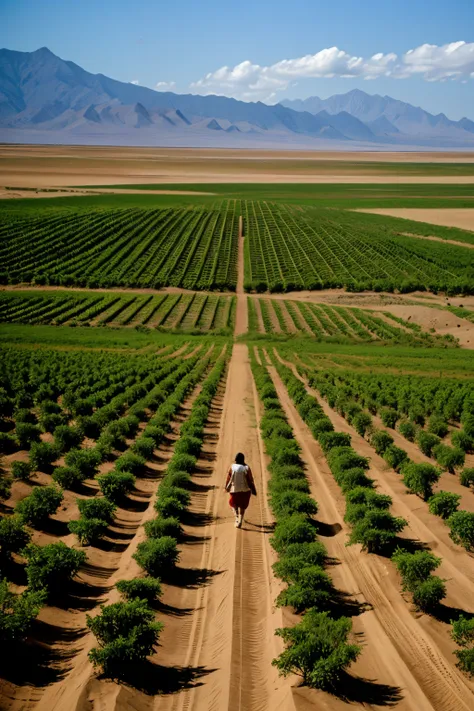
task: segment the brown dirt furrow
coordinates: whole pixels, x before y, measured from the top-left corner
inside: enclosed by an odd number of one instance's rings
[[[354,630],[362,632],[365,645],[360,659],[354,667],[354,671],[367,679],[376,679],[400,688],[403,698],[397,706],[402,709],[466,710],[472,708],[472,685],[454,668],[453,646],[442,623],[429,619],[429,625],[422,624],[410,611],[409,603],[401,595],[399,582],[391,563],[383,557],[361,553],[359,546],[345,547],[347,529],[343,521],[344,500],[334,481],[319,447],[294,407],[276,371],[272,368],[271,373],[295,434],[302,447],[303,456],[308,466],[308,476],[320,505],[318,518],[341,526],[340,532],[329,536],[325,542],[330,553],[341,562],[333,575],[345,583],[344,589],[353,594],[359,594],[372,608],[354,618]],[[377,691],[383,695],[383,687],[377,690],[377,684],[372,690],[372,698],[377,698]]]

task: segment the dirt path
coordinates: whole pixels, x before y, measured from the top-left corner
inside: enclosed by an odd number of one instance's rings
[[[162,658],[169,664],[186,666],[202,675],[201,681],[177,694],[155,699],[154,711],[273,711],[277,706],[276,697],[283,711],[293,711],[288,684],[278,679],[270,661],[279,650],[274,630],[281,622],[281,616],[273,611],[273,600],[278,591],[269,566],[273,560],[267,537],[271,521],[266,502],[263,461],[256,425],[255,397],[246,344],[235,344],[231,358],[225,391],[212,431],[207,432],[205,455],[208,473],[198,469],[200,489],[193,498],[192,512],[202,526],[186,529],[186,533],[194,537],[192,546],[183,545],[182,563],[184,567],[198,568],[208,579],[195,590],[187,588],[170,596],[178,615],[176,623],[181,629],[180,634],[163,636]],[[235,530],[233,514],[228,505],[228,497],[223,490],[225,473],[238,450],[243,451],[252,467],[259,496],[252,502],[242,530]],[[188,618],[179,617],[187,610]],[[281,706],[282,697],[289,701]]]
[[[239,218],[238,241],[238,251],[237,280],[236,293],[237,297],[234,335],[238,336],[246,333],[248,326],[248,313],[247,298],[244,289],[244,248],[243,225],[242,215]]]
[[[390,563],[381,556],[363,554],[358,546],[345,547],[347,529],[343,521],[344,500],[332,477],[319,447],[289,399],[286,389],[275,370],[271,368],[271,373],[277,386],[277,390],[297,439],[302,447],[303,458],[308,466],[307,474],[320,507],[318,518],[324,524],[331,523],[331,530],[325,542],[329,551],[340,563],[333,575],[341,581],[343,589],[355,596],[362,603],[367,602],[372,608],[354,618],[355,630],[363,633],[364,650],[353,671],[367,679],[375,679],[372,690],[372,704],[381,704],[386,684],[400,688],[403,697],[396,707],[401,709],[466,711],[472,707],[472,686],[454,667],[451,644],[448,635],[437,629],[443,625],[435,621],[433,626],[425,625],[424,615],[419,622],[410,611],[410,606],[401,594],[399,582]],[[309,698],[309,691],[305,690],[305,698]],[[393,688],[391,694],[397,693]]]
[[[474,208],[452,208],[440,209],[418,208],[373,208],[371,209],[358,209],[355,211],[403,218],[416,221],[450,227],[455,227],[466,230],[474,231]],[[463,243],[459,243],[453,240],[452,244],[461,244],[461,246],[470,246]],[[439,240],[447,242],[451,244],[451,240]]]

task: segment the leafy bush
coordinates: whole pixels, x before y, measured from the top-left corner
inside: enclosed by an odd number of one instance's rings
[[[392,556],[392,559],[396,566],[402,577],[404,589],[413,592],[420,584],[428,579],[433,571],[439,567],[441,560],[429,551],[418,551],[414,553],[410,553],[398,548]]]
[[[143,542],[138,545],[137,550],[133,557],[142,568],[151,575],[156,577],[169,571],[177,562],[179,558],[179,553],[177,549],[177,543],[176,539],[170,536],[164,536],[160,538],[153,538]]]
[[[350,544],[358,543],[369,553],[380,552],[397,537],[395,536],[408,524],[403,518],[395,518],[389,512],[384,510],[367,508],[364,517],[355,524],[352,530],[349,540]]]
[[[195,457],[191,455],[185,454],[180,454],[173,457],[168,465],[167,472],[174,471],[185,471],[191,474],[195,469],[197,461]]]
[[[153,437],[142,436],[135,440],[131,450],[142,458],[146,460],[150,460],[153,456],[155,448],[155,442]]]
[[[172,498],[179,502],[183,507],[185,510],[189,505],[191,497],[189,491],[183,488],[175,486],[169,485],[166,479],[162,483],[160,487],[158,500],[162,498]]]
[[[66,465],[77,471],[83,479],[95,477],[98,471],[98,467],[100,463],[100,453],[94,448],[87,448],[85,449],[73,449],[69,451],[65,458]]]
[[[466,468],[461,472],[460,477],[460,481],[462,485],[468,487],[474,485],[474,468]]]
[[[101,667],[105,676],[120,676],[128,665],[144,661],[153,651],[158,642],[159,635],[163,628],[163,623],[154,621],[154,613],[148,606],[145,600],[134,599],[127,602],[119,602],[109,605],[102,605],[100,614],[93,618],[87,614],[87,625],[96,637],[100,646],[89,651],[89,659],[95,667]]]
[[[295,513],[278,521],[275,527],[273,535],[270,540],[272,546],[279,554],[283,554],[290,544],[299,543],[309,543],[314,541],[316,537],[315,530],[304,514]]]
[[[391,408],[383,408],[380,412],[380,417],[385,427],[395,428],[396,423],[399,418],[399,413],[395,410]]]
[[[157,512],[164,518],[175,518],[180,519],[186,511],[187,506],[178,498],[167,492],[165,496],[162,491],[162,493],[156,501],[154,507]]]
[[[16,642],[22,639],[27,635],[33,621],[38,615],[45,600],[45,595],[44,591],[39,591],[33,592],[28,590],[19,595],[10,592],[7,579],[0,580],[0,639],[7,643],[11,643]]]
[[[428,503],[430,512],[435,515],[439,516],[443,519],[447,519],[458,509],[461,497],[461,496],[451,492],[445,491],[440,491],[429,498]]]
[[[343,493],[346,494],[353,489],[357,487],[367,487],[369,488],[373,486],[374,481],[366,475],[364,470],[360,467],[354,467],[344,471],[336,477],[336,479],[341,488]]]
[[[469,436],[474,437],[474,413],[465,412],[461,417],[461,421],[464,430]]]
[[[55,467],[52,476],[53,480],[63,488],[68,489],[72,489],[76,488],[82,484],[84,480],[83,476],[76,470],[70,467],[64,466],[62,467]]]
[[[279,673],[285,676],[295,673],[302,676],[304,683],[315,688],[326,689],[332,689],[336,688],[342,673],[348,666],[356,660],[362,650],[359,646],[346,643],[352,628],[351,620],[343,616],[336,620],[331,619],[327,613],[314,610],[309,610],[299,623],[292,627],[280,628],[275,633],[283,639],[287,647],[271,664],[278,668]]]
[[[319,442],[324,452],[326,453],[330,450],[336,447],[349,447],[351,443],[351,437],[348,433],[334,432],[327,432],[320,435]]]
[[[321,566],[325,563],[327,556],[327,552],[323,544],[317,540],[310,543],[303,543],[291,544],[286,547],[285,554],[281,556],[277,562],[273,564],[273,570],[276,576],[286,582],[295,581],[303,568],[310,566]]]
[[[438,464],[449,471],[451,473],[455,473],[455,468],[459,466],[463,466],[465,461],[465,453],[463,450],[447,446],[441,443],[433,447],[433,454]]]
[[[88,499],[77,499],[78,508],[83,518],[88,519],[95,519],[93,518],[101,519],[109,523],[113,522],[114,515],[117,508],[115,504],[104,497],[96,497]]]
[[[443,438],[448,434],[449,428],[447,422],[438,415],[435,414],[430,417],[428,425],[428,432],[437,436]]]
[[[54,444],[58,451],[62,453],[70,450],[71,448],[76,447],[80,444],[83,438],[81,433],[78,428],[67,426],[69,425],[59,425],[54,431]]]
[[[146,462],[144,458],[130,451],[124,454],[115,461],[115,469],[120,472],[128,472],[134,475],[139,475],[145,470]]]
[[[401,435],[410,442],[414,442],[417,433],[417,429],[416,424],[409,420],[404,420],[399,423],[398,428]]]
[[[130,473],[113,471],[106,474],[100,475],[97,478],[101,492],[103,493],[106,498],[115,503],[119,503],[124,498],[126,494],[134,488],[136,481],[135,477]]]
[[[174,471],[166,475],[166,484],[173,487],[186,488],[190,485],[192,480],[190,475],[186,472]]]
[[[57,458],[58,457],[58,453],[55,447],[51,444],[44,442],[33,442],[30,449],[29,460],[33,470],[46,471]]]
[[[29,533],[24,527],[23,521],[19,515],[4,516],[0,521],[0,556],[3,558],[9,558],[12,553],[17,553],[23,549],[29,542],[31,537]]]
[[[474,547],[474,513],[462,510],[454,513],[448,518],[447,523],[450,528],[450,538],[457,544],[461,544],[467,551]]]
[[[462,430],[460,431],[456,431],[452,433],[451,440],[453,446],[464,451],[466,453],[474,453],[474,437]]]
[[[31,465],[29,462],[17,461],[12,462],[12,466],[11,470],[13,478],[19,480],[28,480],[30,476],[32,471]]]
[[[37,425],[26,422],[17,422],[15,430],[18,443],[20,449],[29,449],[32,443],[40,441],[41,430]]]
[[[81,545],[91,545],[103,536],[109,527],[107,521],[97,518],[87,518],[81,517],[80,519],[71,521],[68,524],[68,528],[70,532],[76,535]]]
[[[0,452],[4,454],[8,454],[13,452],[18,449],[18,443],[15,437],[11,434],[7,432],[0,432]]]
[[[387,448],[392,445],[394,441],[392,436],[387,432],[383,430],[376,430],[371,434],[370,443],[375,450],[378,455],[383,455]]]
[[[321,567],[317,566],[306,566],[301,569],[294,581],[290,583],[288,587],[279,594],[276,601],[276,606],[292,606],[297,614],[311,608],[320,609],[326,607],[330,600],[333,589],[331,579]]]
[[[18,503],[15,508],[15,512],[19,514],[24,522],[32,526],[39,526],[45,522],[49,516],[55,513],[59,507],[63,499],[63,494],[61,489],[53,485],[44,487],[36,487],[32,490],[31,494]]]
[[[26,572],[29,588],[34,591],[44,589],[49,594],[54,591],[62,591],[65,585],[77,572],[86,559],[86,553],[68,547],[64,542],[59,542],[40,546],[29,544],[24,550],[24,554],[27,560]]]
[[[458,660],[457,666],[464,672],[470,676],[474,676],[474,648],[467,649],[455,650],[455,654]]]
[[[371,508],[377,508],[383,510],[388,510],[393,502],[389,495],[380,494],[370,488],[359,486],[360,487],[355,487],[347,494],[346,499],[348,504],[363,504],[368,506]]]
[[[188,454],[196,457],[200,454],[202,446],[202,440],[196,437],[188,436],[181,436],[175,446],[174,450],[174,454]]]
[[[303,513],[309,516],[316,514],[318,510],[317,503],[307,494],[295,491],[285,491],[278,493],[274,493],[271,498],[271,504],[274,515],[278,518],[290,515],[294,513]]]
[[[428,579],[418,585],[413,592],[413,601],[417,608],[425,612],[432,612],[446,596],[446,588],[443,580],[437,576],[430,576]]]
[[[424,430],[420,430],[417,435],[416,441],[422,453],[426,456],[431,457],[433,448],[440,443],[440,439],[437,435],[426,432]]]
[[[402,449],[394,445],[390,445],[384,452],[383,457],[387,464],[396,471],[398,472],[404,463],[405,464],[408,460],[408,456],[406,452]]]
[[[403,481],[408,490],[426,500],[433,495],[432,486],[439,480],[440,474],[437,468],[430,464],[426,463],[418,463],[410,462],[402,468]]]
[[[13,480],[12,477],[9,477],[0,475],[0,499],[8,499],[11,494],[11,488]]]
[[[372,425],[372,418],[369,413],[364,412],[360,412],[353,418],[352,424],[355,429],[360,436],[364,437],[367,431],[369,431]]]
[[[19,408],[15,413],[14,418],[16,423],[24,423],[37,424],[37,417],[33,412],[26,408]]]
[[[465,647],[474,644],[474,617],[466,618],[461,615],[458,620],[452,622],[451,638],[460,646]]]
[[[137,598],[151,602],[157,600],[162,594],[161,584],[159,579],[151,577],[144,578],[136,578],[129,580],[121,580],[117,582],[116,586],[119,592],[127,599],[132,599]]]

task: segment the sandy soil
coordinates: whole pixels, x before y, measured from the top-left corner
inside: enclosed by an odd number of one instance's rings
[[[457,227],[462,229],[474,231],[474,209],[470,208],[466,208],[454,209],[450,208],[442,209],[426,209],[422,208],[418,209],[406,208],[375,208],[369,210],[361,209],[356,211],[403,218],[416,221],[450,227]],[[463,243],[452,242],[465,247],[470,245]]]
[[[51,188],[65,186],[161,183],[210,183],[214,182],[307,183],[333,182],[338,183],[445,183],[457,184],[474,182],[474,176],[428,174],[414,175],[403,168],[404,162],[436,163],[441,166],[444,162],[474,163],[474,153],[354,153],[294,151],[253,151],[197,149],[152,149],[62,146],[0,146],[0,186]],[[396,171],[384,169],[382,162],[391,162],[401,167]]]

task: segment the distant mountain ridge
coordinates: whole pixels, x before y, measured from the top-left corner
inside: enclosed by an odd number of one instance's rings
[[[170,145],[240,147],[353,147],[414,144],[474,148],[474,122],[466,118],[458,122],[449,121],[443,113],[435,117],[422,110],[387,97],[371,96],[357,90],[325,100],[313,97],[304,101],[286,101],[272,106],[259,102],[245,102],[222,96],[206,96],[161,92],[112,79],[102,74],[91,74],[73,62],[62,60],[45,47],[30,53],[0,49],[0,140],[6,142],[111,144],[122,145]]]

